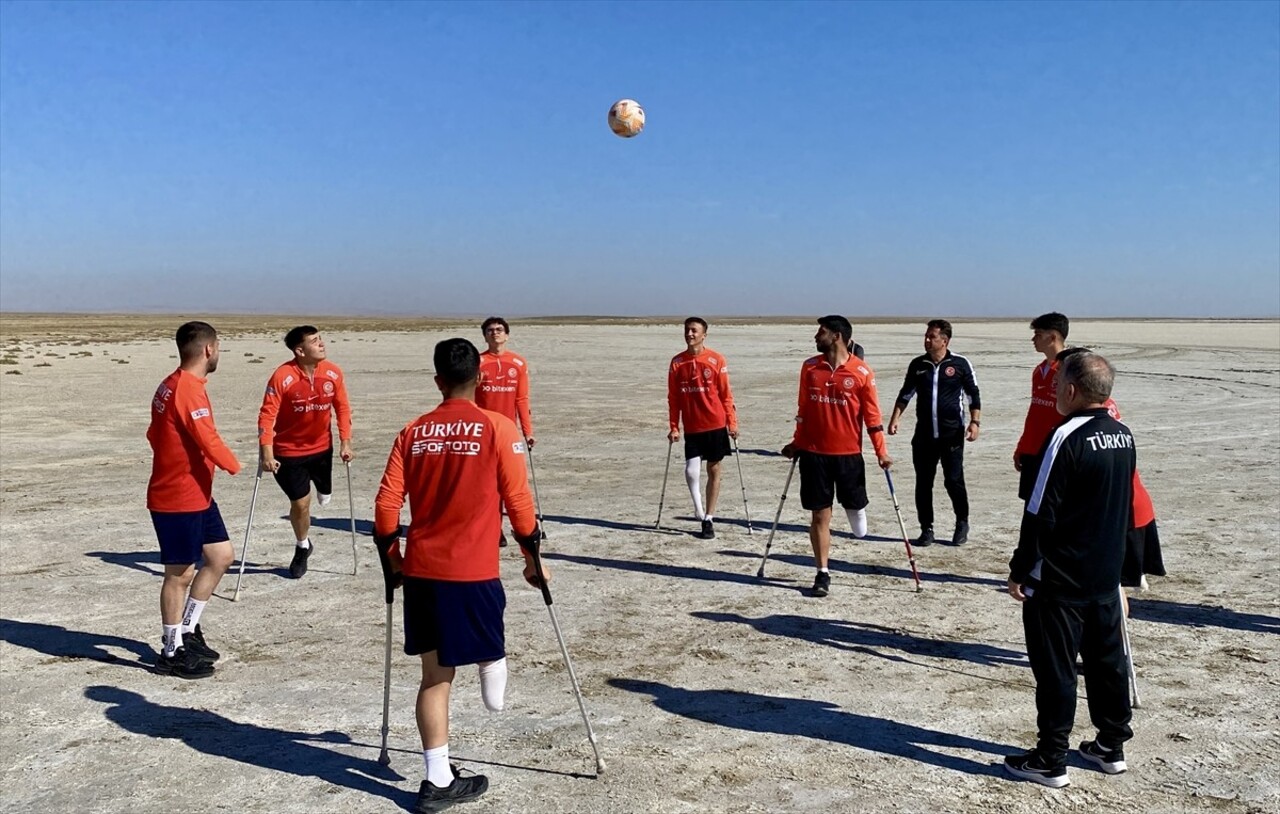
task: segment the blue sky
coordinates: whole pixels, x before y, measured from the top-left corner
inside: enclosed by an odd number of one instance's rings
[[[0,307],[5,310],[250,311],[327,314],[807,314],[837,310],[853,315],[1022,316],[1056,309],[1078,316],[1275,316],[1280,314],[1280,2],[1202,3],[662,3],[0,3]],[[624,141],[607,130],[606,110],[622,96],[640,100],[649,118],[644,134]]]

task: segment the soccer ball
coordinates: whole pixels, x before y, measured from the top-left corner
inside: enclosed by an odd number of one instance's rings
[[[645,114],[643,109],[636,101],[629,99],[623,99],[614,103],[611,107],[608,114],[608,122],[611,129],[615,134],[623,138],[630,138],[636,136],[643,130],[645,122]]]

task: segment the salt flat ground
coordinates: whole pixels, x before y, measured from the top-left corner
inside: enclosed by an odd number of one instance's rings
[[[974,533],[963,549],[941,544],[918,553],[926,590],[914,594],[886,485],[871,471],[870,539],[835,541],[831,597],[807,598],[813,574],[797,486],[791,487],[765,582],[754,577],[788,467],[775,453],[790,437],[798,366],[812,351],[812,324],[713,325],[709,345],[729,356],[742,423],[742,466],[755,535],[746,528],[736,465],[729,461],[717,540],[698,541],[678,461],[673,463],[661,532],[654,530],[665,453],[665,361],[682,347],[679,325],[515,325],[511,347],[532,360],[538,475],[558,615],[609,770],[599,778],[541,595],[520,582],[516,549],[504,551],[511,675],[506,712],[485,713],[473,668],[463,669],[454,688],[452,750],[464,767],[490,775],[492,790],[467,812],[900,811],[1280,812],[1280,610],[1277,606],[1277,538],[1280,533],[1280,325],[1274,322],[1079,322],[1070,339],[1101,349],[1120,369],[1115,396],[1140,443],[1139,465],[1157,506],[1169,575],[1135,600],[1132,634],[1144,707],[1136,712],[1127,774],[1109,778],[1074,762],[1071,787],[1056,792],[1003,777],[1000,758],[1034,742],[1033,689],[1017,607],[1002,591],[1020,512],[1010,457],[1025,414],[1034,355],[1025,323],[958,323],[953,349],[975,361],[983,393],[983,436],[966,451]],[[348,371],[357,433],[353,472],[360,565],[353,577],[345,481],[339,468],[335,502],[319,516],[311,573],[298,582],[284,576],[292,548],[283,498],[269,478],[262,482],[240,602],[231,604],[232,575],[204,615],[208,638],[224,655],[213,679],[187,683],[148,672],[158,638],[159,563],[144,500],[150,457],[144,435],[152,390],[176,363],[166,335],[177,323],[138,318],[133,331],[100,334],[76,317],[52,328],[5,317],[0,382],[0,683],[0,793],[5,811],[198,812],[395,811],[410,806],[423,770],[411,708],[418,665],[397,650],[393,662],[390,770],[378,766],[385,605],[369,531],[374,492],[394,432],[439,401],[427,370],[434,342],[472,327],[327,331],[330,356]],[[218,427],[251,470],[233,479],[219,473],[214,492],[239,549],[252,493],[256,412],[265,378],[282,358],[286,319],[239,326],[224,338],[222,367],[209,381]],[[915,323],[859,326],[887,410],[924,327]],[[915,532],[908,436],[889,439],[909,529]],[[1091,736],[1081,687],[1076,739]],[[939,479],[936,502],[944,529],[951,517]]]

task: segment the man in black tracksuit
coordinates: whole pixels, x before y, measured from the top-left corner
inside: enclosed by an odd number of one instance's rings
[[[1105,403],[1110,394],[1115,370],[1102,356],[1085,351],[1066,358],[1057,374],[1057,410],[1066,417],[1047,440],[1035,486],[1025,508],[1018,545],[1010,562],[1008,593],[1023,604],[1023,619],[1028,655],[1036,682],[1038,742],[1035,750],[1005,759],[1006,769],[1015,776],[1056,788],[1069,784],[1065,765],[1076,704],[1076,657],[1082,655],[1090,717],[1098,732],[1096,739],[1080,743],[1080,756],[1112,775],[1126,770],[1122,745],[1132,737],[1119,582],[1127,532],[1131,526],[1133,476],[1137,464],[1133,438],[1126,426],[1109,416]]]
[[[964,442],[977,440],[980,430],[980,398],[974,370],[968,360],[948,351],[953,328],[947,320],[936,319],[928,322],[924,342],[925,353],[911,361],[888,425],[888,434],[897,435],[900,418],[913,396],[918,396],[916,429],[912,441],[913,463],[916,476],[915,500],[921,533],[915,545],[927,546],[935,542],[932,492],[937,468],[941,461],[945,486],[957,518],[952,543],[960,546],[967,541],[969,508],[963,473]],[[965,420],[966,401],[970,420]]]

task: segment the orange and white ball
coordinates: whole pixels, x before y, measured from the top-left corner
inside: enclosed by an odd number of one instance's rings
[[[611,107],[608,114],[608,122],[611,129],[615,134],[623,138],[630,138],[636,136],[643,130],[645,123],[645,112],[638,102],[630,99],[623,99],[614,103]]]

